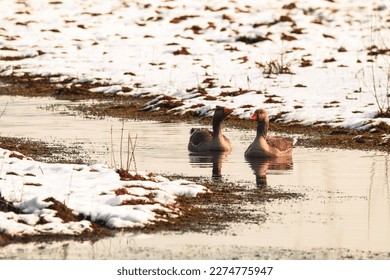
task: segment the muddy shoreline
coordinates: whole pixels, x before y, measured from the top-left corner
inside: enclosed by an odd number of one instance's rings
[[[179,101],[174,99],[168,98],[159,104],[158,110],[149,110],[145,105],[156,97],[146,95],[142,97],[138,97],[96,93],[90,92],[89,89],[99,86],[104,86],[97,84],[71,84],[69,87],[69,81],[60,82],[51,82],[50,77],[34,77],[25,75],[20,77],[14,76],[0,77],[0,84],[4,84],[0,89],[0,95],[19,95],[29,97],[46,97],[50,96],[58,99],[75,100],[95,100],[94,104],[74,106],[70,106],[69,110],[75,110],[86,116],[102,118],[103,117],[112,117],[142,120],[150,120],[166,122],[187,122],[205,125],[209,125],[211,121],[208,117],[202,118],[193,113],[182,114],[174,109],[181,105]],[[332,148],[348,149],[371,150],[378,150],[386,152],[390,152],[390,141],[382,138],[382,134],[390,134],[390,126],[382,124],[373,128],[370,132],[350,129],[337,128],[321,125],[311,126],[307,126],[295,123],[282,123],[277,121],[280,116],[275,116],[270,118],[270,131],[294,135],[298,135],[299,140],[297,145],[305,147]],[[232,127],[242,129],[255,129],[256,123],[231,116],[225,122],[227,127]],[[299,135],[305,136],[300,138]]]
[[[205,186],[212,192],[200,194],[195,198],[178,197],[177,204],[182,214],[179,219],[172,218],[168,215],[164,217],[166,221],[156,222],[145,227],[122,230],[109,229],[98,222],[92,222],[93,231],[76,236],[72,235],[37,235],[13,236],[0,233],[0,247],[14,243],[47,242],[71,240],[76,242],[81,241],[95,241],[105,237],[111,237],[120,232],[139,233],[180,232],[180,233],[191,232],[211,233],[226,229],[230,223],[238,222],[253,223],[265,222],[267,215],[259,216],[241,207],[243,203],[247,204],[260,205],[272,200],[305,199],[302,194],[270,189],[261,189],[249,188],[244,184],[223,181],[213,182],[210,178],[202,177],[191,177],[181,174],[166,176],[171,179],[185,179],[196,182]],[[29,157],[48,162],[54,162],[85,164],[87,159],[84,155],[82,150],[75,147],[69,147],[64,145],[49,143],[27,139],[0,137],[0,147],[20,152]],[[18,211],[13,205],[5,201],[0,196],[0,211]],[[57,213],[68,214],[60,207],[67,207],[63,205],[58,205]],[[72,215],[75,219],[84,219],[87,217],[79,217]]]
[[[98,85],[83,84],[66,87],[67,82],[63,82],[59,91],[59,82],[51,83],[49,77],[11,76],[9,77],[0,77],[0,95],[20,95],[28,97],[45,97],[50,96],[54,98],[72,100],[95,100],[94,105],[70,106],[69,109],[90,117],[111,117],[168,122],[179,122],[200,123],[206,125],[210,123],[210,118],[200,118],[194,114],[187,114],[173,113],[177,102],[168,99],[165,106],[156,111],[145,110],[145,104],[150,101],[152,97],[141,98],[91,93],[89,89]],[[271,200],[305,199],[300,193],[289,193],[264,189],[248,189],[239,184],[233,184],[226,182],[214,183],[205,178],[186,178],[208,187],[213,193],[201,194],[195,199],[182,198],[178,200],[183,214],[180,219],[168,219],[168,222],[160,222],[143,228],[131,229],[126,231],[149,233],[164,231],[187,232],[209,232],[221,230],[226,227],[229,222],[240,220],[249,223],[254,221],[259,222],[258,216],[254,220],[251,213],[242,209],[238,212],[232,211],[233,207],[242,204],[244,198],[246,203],[261,204]],[[374,132],[367,132],[322,126],[310,127],[292,123],[279,123],[276,116],[271,125],[271,130],[280,133],[306,136],[299,139],[298,145],[306,147],[331,148],[390,151],[390,143],[382,141],[381,134],[389,134],[390,130],[388,126],[377,127]],[[0,137],[0,146],[6,149],[15,150],[35,159],[50,162],[87,163],[88,159],[75,147],[65,147],[56,144],[39,142],[27,139]],[[119,231],[113,230],[108,230],[96,223],[94,232],[85,234],[81,236],[14,236],[0,235],[0,246],[18,242],[42,242],[62,240],[91,240],[113,235]],[[243,129],[254,129],[256,123],[232,117],[226,121],[226,126]],[[72,154],[71,160],[63,154]],[[217,205],[211,202],[216,200],[220,201]],[[176,175],[182,179],[186,175]],[[260,220],[266,219],[265,214]]]

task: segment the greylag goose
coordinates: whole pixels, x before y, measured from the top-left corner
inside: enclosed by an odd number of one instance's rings
[[[275,137],[267,138],[267,136],[269,125],[269,118],[267,112],[263,109],[257,109],[254,113],[250,119],[257,120],[257,132],[256,137],[250,145],[245,152],[246,157],[260,157],[266,158],[287,157],[292,156],[292,149],[294,142],[293,140],[283,138],[279,137]]]
[[[188,150],[193,152],[216,151],[229,151],[232,149],[231,144],[227,137],[222,134],[222,123],[225,118],[233,112],[233,110],[225,107],[217,106],[213,118],[212,122],[213,132],[205,128],[192,128],[190,132],[191,136],[190,137],[188,145]]]

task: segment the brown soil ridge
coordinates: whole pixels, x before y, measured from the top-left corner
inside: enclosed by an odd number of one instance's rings
[[[10,76],[0,77],[0,82],[7,86],[0,87],[0,95],[19,95],[29,97],[44,97],[51,96],[58,99],[79,100],[85,100],[92,99],[105,102],[94,102],[94,104],[73,106],[69,106],[70,110],[75,110],[85,115],[97,117],[112,117],[133,119],[140,120],[152,120],[166,122],[184,122],[206,124],[211,124],[211,118],[201,118],[192,112],[183,114],[174,111],[176,107],[181,106],[181,102],[173,98],[167,97],[163,99],[159,106],[159,110],[145,110],[145,104],[150,101],[153,97],[147,95],[143,97],[123,96],[102,94],[89,91],[92,88],[104,85],[87,83],[81,84],[70,84],[72,80],[60,82],[51,82],[50,77],[34,76],[25,75],[23,76]],[[298,135],[298,139],[297,145],[306,147],[375,150],[390,152],[390,140],[381,138],[383,134],[390,134],[390,126],[383,123],[377,126],[370,131],[364,131],[352,129],[336,128],[323,125],[306,126],[293,122],[287,123],[277,122],[281,116],[275,116],[271,118],[270,130],[279,133],[284,133],[292,135]],[[226,122],[226,126],[242,129],[255,129],[256,123],[233,116],[232,116]],[[299,135],[305,136],[300,138]]]

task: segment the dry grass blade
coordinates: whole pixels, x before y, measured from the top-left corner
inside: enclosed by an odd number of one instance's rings
[[[120,163],[122,169],[123,167],[123,161],[122,157],[123,149],[123,141],[124,125],[124,120],[122,120],[121,136],[120,139],[120,155],[119,153],[120,159]]]
[[[4,115],[8,105],[8,101],[5,105],[3,110],[0,114],[0,118]]]
[[[129,131],[128,136],[128,145],[127,156],[127,160],[126,169],[129,170],[131,163],[132,159],[130,155],[130,149],[133,147],[131,146],[130,148],[131,141],[131,136]]]
[[[132,139],[131,134],[132,133],[128,132],[127,141],[127,146],[126,157],[124,157],[123,153],[125,152],[124,149],[123,145],[124,145],[123,141],[124,135],[124,122],[123,120],[121,130],[119,148],[120,156],[119,154],[120,160],[119,166],[117,166],[115,159],[114,150],[113,129],[112,125],[111,128],[111,148],[113,164],[115,168],[118,168],[118,170],[122,170],[126,172],[129,172],[133,163],[134,167],[134,171],[137,172],[137,167],[135,157],[135,151],[138,139],[138,135],[135,136],[135,140]],[[126,166],[125,164],[124,160],[126,160]]]
[[[111,139],[111,146],[112,158],[112,162],[115,167],[116,167],[115,154],[114,150],[113,133],[113,125],[111,125],[111,129],[110,133]]]
[[[135,141],[133,142],[129,131],[128,136],[128,144],[127,159],[127,163],[126,170],[130,170],[132,161],[134,165],[134,169],[137,173],[137,169],[135,157],[135,151],[138,138],[138,136],[136,133]]]

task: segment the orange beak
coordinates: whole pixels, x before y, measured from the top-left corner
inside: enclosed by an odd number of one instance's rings
[[[229,108],[225,108],[224,110],[225,114],[229,115],[230,114],[235,110]]]
[[[256,112],[250,117],[250,120],[257,120],[258,118],[258,116]]]

